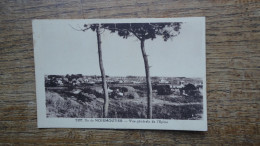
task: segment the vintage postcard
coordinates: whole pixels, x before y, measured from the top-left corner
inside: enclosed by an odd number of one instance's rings
[[[36,83],[38,128],[91,128],[114,129],[142,129],[175,130],[207,131],[206,81],[205,23],[205,17],[191,17],[187,18],[156,18],[134,19],[78,19],[50,20],[46,19],[38,20],[32,20],[35,64]]]

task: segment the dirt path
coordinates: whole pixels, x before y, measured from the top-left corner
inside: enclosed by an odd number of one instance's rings
[[[163,100],[153,99],[153,103],[157,105],[169,105],[178,106],[193,105],[198,105],[203,104],[199,102],[185,103],[180,103],[165,101]]]
[[[161,106],[166,105],[179,106],[192,105],[199,105],[204,103],[200,102],[194,102],[188,103],[174,102],[158,99],[153,99],[152,102],[154,105],[159,105]],[[146,98],[142,97],[143,98],[134,99],[130,99],[122,100],[122,102],[132,102],[140,104],[142,104],[146,105],[146,102],[147,104]]]

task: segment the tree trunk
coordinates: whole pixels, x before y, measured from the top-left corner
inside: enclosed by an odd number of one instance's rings
[[[148,60],[144,45],[144,42],[146,41],[142,40],[141,41],[141,48],[144,61],[146,75],[147,89],[147,97],[148,95],[147,100],[147,117],[148,119],[152,119],[152,87],[150,75]]]
[[[103,118],[106,118],[108,115],[109,100],[107,87],[106,76],[103,64],[102,55],[101,42],[100,31],[100,27],[98,26],[96,30],[97,35],[98,51],[99,59],[99,63],[102,79],[102,85],[104,97],[103,113]]]

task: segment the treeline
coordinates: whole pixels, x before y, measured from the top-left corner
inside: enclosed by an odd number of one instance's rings
[[[62,86],[66,87],[78,85],[86,83],[86,79],[85,81],[82,74],[74,74],[70,75],[68,74],[66,75],[46,75],[45,78],[45,87],[64,87]]]

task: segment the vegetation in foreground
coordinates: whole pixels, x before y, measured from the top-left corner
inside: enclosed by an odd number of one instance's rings
[[[102,107],[103,109],[104,100],[101,87],[93,87],[91,88],[78,89],[56,88],[46,88],[46,107],[47,117],[81,118],[102,118],[103,116]],[[169,95],[160,95],[154,94],[153,105],[153,119],[168,119],[191,120],[197,120],[202,118],[203,108],[202,100],[202,96],[178,96],[173,94]],[[110,93],[110,100],[109,107],[108,118],[146,118],[147,98],[142,90],[134,89],[129,87],[127,88],[122,88],[129,91],[124,94],[125,95],[120,96]],[[119,91],[121,89],[118,87]],[[113,88],[117,88],[116,86]]]

